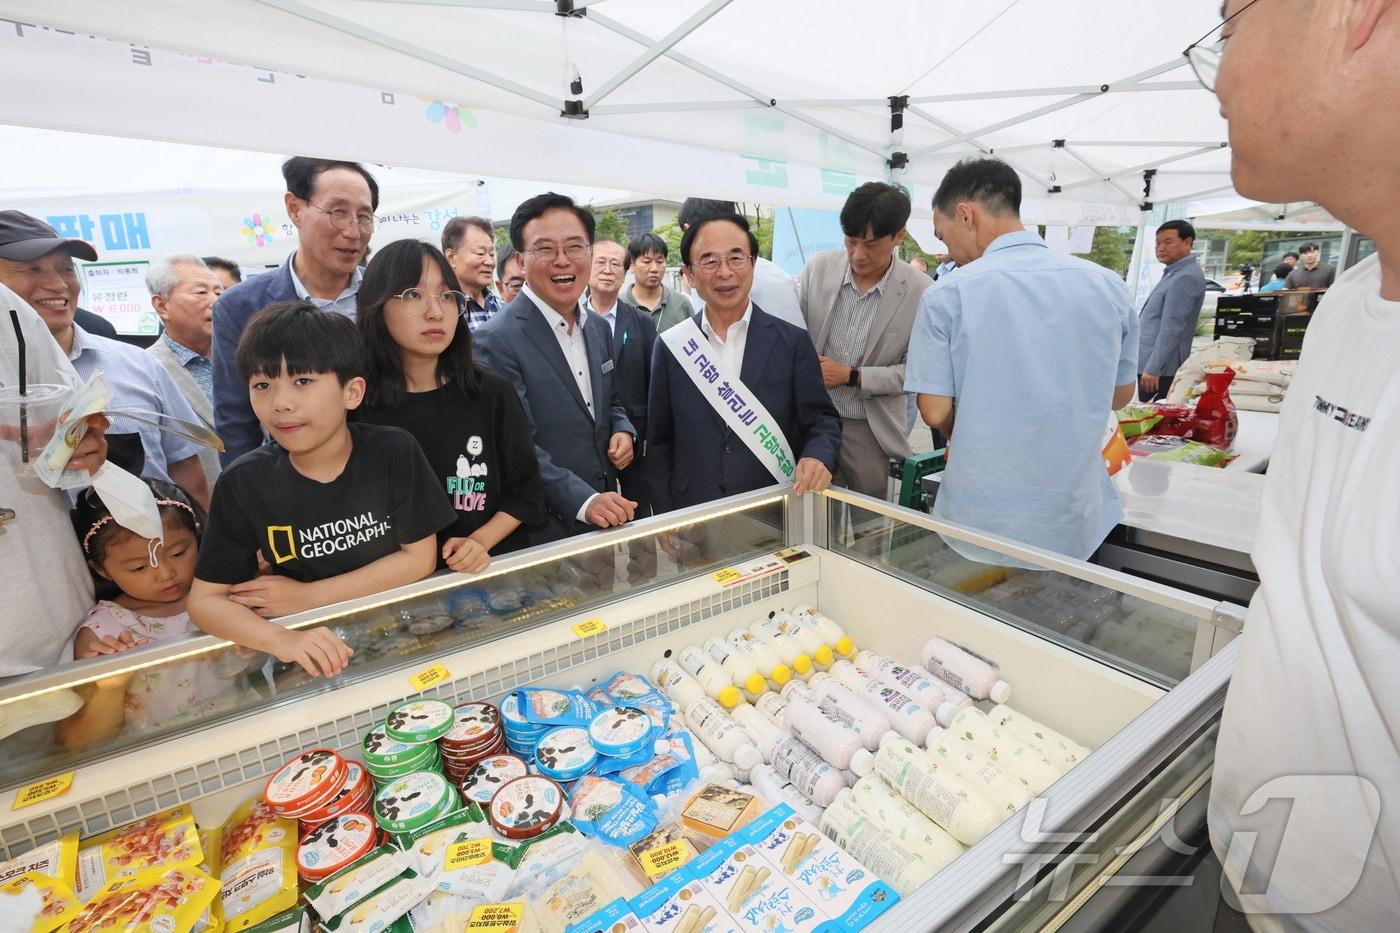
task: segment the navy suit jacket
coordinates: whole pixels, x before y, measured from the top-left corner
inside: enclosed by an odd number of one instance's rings
[[[614,374],[619,396],[628,417],[640,437],[644,437],[647,429],[647,411],[653,347],[657,337],[656,326],[650,315],[618,299],[615,326],[613,331],[612,354],[615,364]]]
[[[580,508],[595,493],[616,489],[616,472],[607,458],[608,443],[615,432],[636,433],[617,395],[608,325],[595,315],[580,312],[588,356],[596,419],[588,410],[556,338],[542,313],[524,293],[472,334],[480,363],[510,380],[520,398],[539,461],[549,519],[545,526],[530,529],[531,546],[553,541],[593,528],[575,519]]]
[[[247,382],[238,375],[235,355],[236,347],[249,319],[269,304],[298,298],[293,282],[289,257],[282,267],[255,276],[228,289],[216,301],[212,310],[213,331],[211,357],[214,388],[213,402],[215,430],[226,445],[219,462],[225,467],[244,454],[263,445],[264,433],[251,407]]]
[[[653,353],[646,466],[654,509],[658,514],[775,484],[776,480],[701,395],[663,340],[657,340]],[[817,354],[807,331],[769,315],[754,305],[739,378],[775,419],[797,458],[814,457],[831,470],[835,469],[842,433],[840,417],[824,386]],[[699,325],[703,311],[692,319]]]
[[[620,399],[639,439],[645,438],[648,420],[647,412],[653,348],[656,341],[656,324],[650,315],[619,299],[616,308],[616,318],[613,334],[612,351],[615,364],[614,375]],[[618,475],[623,496],[638,503],[637,516],[644,517],[651,514],[650,494],[645,472],[643,451],[639,449],[634,452],[634,460]]]

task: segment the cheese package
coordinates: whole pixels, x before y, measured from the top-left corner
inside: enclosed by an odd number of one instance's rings
[[[676,872],[633,898],[629,903],[649,933],[737,933],[740,929],[730,918],[724,906],[712,896],[705,886],[685,872]]]
[[[35,872],[61,881],[70,887],[74,886],[76,874],[76,856],[78,848],[78,837],[76,831],[65,834],[61,838],[37,847],[0,865],[0,885],[27,872]]]
[[[641,922],[625,898],[619,897],[602,908],[586,919],[568,927],[564,933],[646,933]]]
[[[323,919],[340,915],[396,879],[409,867],[412,861],[411,853],[404,852],[386,843],[364,857],[308,888],[305,895],[307,901]]]
[[[636,878],[646,884],[652,884],[693,860],[698,853],[690,841],[675,823],[667,823],[657,827],[646,836],[630,844],[628,850],[631,857],[628,866]]]
[[[571,821],[586,835],[613,846],[624,847],[649,834],[657,825],[659,818],[656,803],[634,784],[612,778],[588,775],[576,782],[569,798],[572,814]]]
[[[218,861],[209,865],[221,882],[218,903],[225,931],[245,930],[295,906],[298,897],[296,821],[277,815],[263,798],[255,797],[240,805],[223,824],[217,835],[218,847],[216,852],[205,851],[206,859]]]
[[[486,839],[485,852],[488,861],[492,859],[493,845],[489,840],[491,830],[484,813],[478,805],[469,801],[466,809],[435,821],[412,834],[408,850],[412,858],[411,865],[419,875],[432,881],[437,889],[448,893],[467,894],[466,890],[453,890],[465,883],[474,891],[476,882],[467,882],[458,871],[453,878],[443,877],[444,867],[457,868],[462,866],[448,864],[449,850],[454,844],[473,839]],[[495,847],[502,854],[498,861],[509,876],[513,877],[514,869],[504,864],[511,847],[497,843]],[[480,899],[498,900],[506,892],[502,891],[493,897]]]
[[[219,881],[191,866],[166,864],[144,870],[134,875],[113,878],[97,889],[80,913],[61,929],[66,933],[89,933],[98,929],[109,933],[163,933],[192,930],[218,894]]]
[[[66,882],[35,870],[10,877],[0,885],[0,926],[7,930],[46,933],[61,926],[78,914],[82,906]]]
[[[430,933],[459,933],[463,931],[490,933],[540,933],[541,929],[532,911],[528,901],[515,901],[489,904],[478,904],[472,907],[468,920],[465,925],[446,930],[435,926]]]
[[[762,805],[756,796],[721,784],[709,783],[697,790],[686,802],[681,814],[681,825],[708,840],[723,838],[745,826],[762,812]]]
[[[432,884],[409,868],[396,878],[362,899],[344,912],[323,923],[321,928],[328,933],[334,933],[339,930],[354,931],[384,931],[409,913],[411,909],[424,901],[432,891]],[[322,919],[328,915],[318,910]]]
[[[194,819],[188,807],[181,805],[81,842],[77,855],[76,893],[80,901],[89,902],[96,891],[113,880],[133,877],[148,869],[156,867],[196,866],[204,860]]]
[[[508,860],[518,873],[511,889],[512,895],[521,891],[536,879],[562,865],[580,857],[587,848],[588,842],[572,823],[565,822],[532,839],[523,842],[509,853]]]
[[[582,858],[570,865],[561,867],[543,877],[539,888],[531,900],[536,919],[544,933],[563,933],[575,924],[585,920],[611,902],[632,893],[625,879],[598,847],[586,851]]]
[[[245,933],[310,933],[312,926],[312,919],[305,907],[294,907],[249,928]]]
[[[739,833],[717,843],[690,864],[688,871],[728,914],[737,929],[750,933],[766,933],[778,929],[790,931],[813,931],[828,919],[781,871],[770,866],[766,858]]]
[[[796,815],[789,805],[779,804],[748,826],[744,834],[771,867],[785,877],[826,916],[839,922],[844,929],[854,931],[862,929],[898,902],[899,896],[891,887],[877,878],[812,825]]]

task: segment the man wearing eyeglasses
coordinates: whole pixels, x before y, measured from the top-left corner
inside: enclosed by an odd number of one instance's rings
[[[599,316],[587,314],[579,302],[588,284],[595,224],[592,215],[566,196],[550,192],[524,201],[517,209],[510,222],[511,243],[523,261],[525,283],[518,298],[473,334],[482,364],[510,380],[520,397],[538,455],[549,522],[530,531],[531,545],[554,541],[598,527],[607,528],[632,520],[638,504],[617,492],[617,473],[633,460],[636,433],[617,394],[610,328]]]
[[[468,305],[465,318],[470,330],[475,330],[500,312],[505,305],[490,290],[496,266],[493,229],[491,223],[483,217],[455,217],[448,221],[442,231],[442,249],[467,297]]]
[[[807,331],[770,315],[750,299],[758,243],[743,215],[722,213],[697,219],[683,234],[680,253],[705,303],[703,310],[662,334],[653,352],[647,441],[648,473],[654,506],[658,514],[783,482],[791,482],[798,494],[826,489],[835,470],[842,437],[841,418],[823,384],[821,364]]]
[[[1373,237],[1378,252],[1343,272],[1321,300],[1281,413],[1251,557],[1261,580],[1245,623],[1218,736],[1209,809],[1210,836],[1230,884],[1225,897],[1249,912],[1251,925],[1293,930],[1394,930],[1400,910],[1400,588],[1394,533],[1400,522],[1394,467],[1400,450],[1400,370],[1394,362],[1400,327],[1400,182],[1395,153],[1400,152],[1400,79],[1400,0],[1228,0],[1222,40],[1197,42],[1186,52],[1203,83],[1216,90],[1229,125],[1233,185],[1240,195],[1269,203],[1316,201],[1344,223]]]
[[[379,196],[377,181],[359,163],[294,156],[283,163],[282,170],[287,189],[284,200],[289,218],[298,231],[297,249],[278,270],[251,278],[224,291],[213,306],[212,352],[215,426],[226,447],[219,460],[225,466],[264,443],[263,431],[250,405],[247,383],[238,376],[234,353],[247,321],[262,308],[278,301],[305,299],[319,308],[354,319],[363,258],[374,228]]]

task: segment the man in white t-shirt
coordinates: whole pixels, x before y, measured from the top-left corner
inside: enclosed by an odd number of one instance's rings
[[[0,678],[55,666],[71,660],[70,640],[93,603],[93,584],[69,519],[67,498],[32,476],[18,476],[9,458],[0,456],[0,507],[14,513],[0,532],[0,606]],[[9,310],[14,309],[25,339],[28,380],[32,384],[72,384],[78,376],[36,312],[6,287],[0,284],[0,389],[18,384],[18,348]],[[95,418],[88,436],[70,464],[82,469],[95,469],[105,461],[105,419]]]
[[[1318,307],[1282,412],[1252,555],[1262,581],[1250,608],[1218,738],[1209,817],[1212,842],[1225,867],[1227,898],[1248,912],[1256,929],[1379,931],[1400,925],[1400,581],[1400,484],[1396,480],[1400,446],[1400,222],[1399,121],[1378,116],[1400,112],[1400,0],[1228,0],[1224,51],[1208,37],[1188,53],[1207,87],[1215,84],[1229,127],[1234,185],[1241,195],[1267,203],[1315,201],[1377,242],[1377,253],[1342,274]],[[1326,164],[1326,171],[1298,172],[1299,164]],[[1296,125],[1299,113],[1308,113],[1306,131]]]

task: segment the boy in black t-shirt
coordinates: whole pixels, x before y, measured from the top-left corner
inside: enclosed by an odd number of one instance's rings
[[[328,627],[291,631],[267,619],[387,590],[427,577],[436,567],[436,533],[454,521],[455,513],[443,496],[415,439],[397,428],[347,424],[347,412],[359,406],[365,393],[363,348],[356,326],[343,316],[320,311],[306,301],[270,305],[250,321],[237,347],[237,369],[248,382],[252,407],[266,433],[276,442],[243,455],[223,472],[215,489],[188,607],[193,622],[206,632],[301,665],[309,674],[335,675],[347,665],[351,650]],[[259,576],[259,551],[272,572]]]

